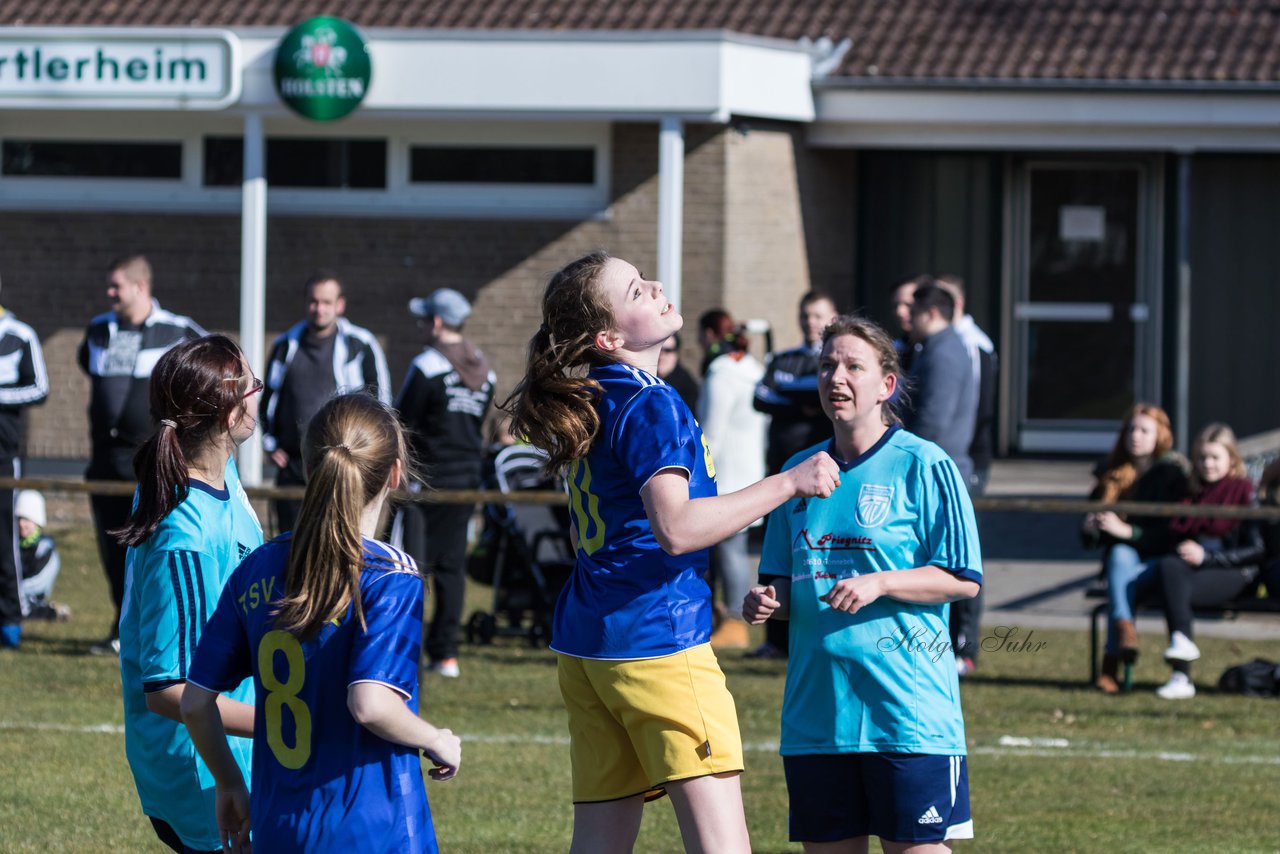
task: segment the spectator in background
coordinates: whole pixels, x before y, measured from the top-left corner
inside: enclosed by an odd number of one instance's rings
[[[765,478],[765,444],[768,418],[753,407],[755,388],[764,376],[764,366],[748,352],[750,343],[743,327],[733,326],[730,331],[715,343],[720,354],[709,363],[695,412],[710,449],[718,494],[734,493]],[[741,615],[741,604],[754,580],[748,549],[748,529],[744,528],[713,546],[710,555],[710,571],[721,589],[720,622],[710,638],[712,648],[743,649],[749,645],[748,628]],[[727,313],[718,310],[710,313],[728,317]],[[750,527],[760,525],[758,519]]]
[[[691,411],[696,412],[698,399],[700,392],[699,383],[687,369],[680,363],[680,338],[678,332],[662,344],[657,368],[659,377],[664,380],[674,388]]]
[[[47,521],[45,500],[40,492],[32,490],[21,490],[16,496],[14,509],[19,539],[19,553],[22,572],[22,593],[29,605],[28,618],[46,620],[67,620],[71,614],[70,607],[52,600],[53,587],[60,570],[60,557],[53,538],[44,532]]]
[[[308,315],[277,338],[270,353],[262,404],[263,447],[277,469],[276,486],[304,486],[306,481],[301,455],[301,443],[306,426],[320,407],[334,395],[365,390],[384,404],[390,403],[390,378],[384,354],[373,333],[348,321],[344,316],[346,306],[342,283],[332,271],[318,271],[308,279],[304,287]],[[277,527],[280,532],[294,529],[300,501],[276,500]]]
[[[177,344],[206,335],[205,330],[189,318],[165,311],[152,296],[152,269],[143,254],[122,255],[109,266],[106,294],[112,309],[90,321],[77,354],[78,364],[90,379],[89,415],[91,458],[85,475],[87,480],[134,481],[133,457],[138,447],[154,432],[155,423],[148,403],[151,371],[162,355]],[[119,616],[124,594],[126,549],[108,532],[125,526],[134,503],[131,495],[92,495],[90,500],[101,561],[109,582],[116,613],[107,638],[89,648],[93,654],[119,654]]]
[[[973,439],[968,451],[974,467],[969,482],[970,492],[974,495],[984,495],[990,476],[991,463],[994,457],[998,377],[998,359],[993,342],[966,311],[966,299],[963,279],[953,274],[943,274],[937,277],[937,283],[952,295],[955,305],[953,327],[964,342],[970,357],[977,386],[977,410]]]
[[[892,293],[891,303],[897,326],[898,335],[894,340],[894,345],[899,357],[901,367],[904,372],[910,371],[918,346],[911,336],[911,309],[916,288],[924,284],[932,283],[934,280],[929,275],[918,275],[899,284]]]
[[[699,372],[705,377],[710,364],[722,354],[732,348],[734,332],[737,326],[729,313],[725,309],[716,308],[706,312],[699,318],[699,342],[703,349],[704,355]]]
[[[801,346],[771,354],[767,360],[764,377],[756,388],[754,405],[757,410],[771,417],[768,433],[766,461],[768,475],[777,474],[789,458],[797,452],[831,438],[831,425],[823,411],[818,391],[818,365],[822,344],[822,332],[838,315],[833,297],[818,291],[809,291],[800,301],[798,319],[804,342]],[[753,653],[759,657],[786,657],[788,638],[786,627],[776,620],[766,624],[766,642]]]
[[[1137,657],[1138,639],[1132,613],[1135,602],[1156,583],[1158,558],[1173,551],[1175,542],[1170,531],[1170,519],[1163,517],[1122,517],[1111,511],[1087,514],[1082,524],[1082,540],[1087,547],[1103,546],[1104,573],[1108,584],[1109,620],[1102,667],[1096,686],[1105,693],[1114,694],[1121,690],[1117,677],[1120,660],[1132,663]],[[1187,474],[1184,460],[1172,450],[1174,442],[1168,415],[1156,405],[1138,403],[1128,411],[1110,455],[1098,471],[1096,484],[1089,499],[1104,502],[1129,501],[1168,502],[1179,501],[1187,494]]]
[[[411,299],[409,307],[424,334],[425,348],[411,365],[396,402],[415,460],[423,467],[429,487],[440,489],[476,489],[481,486],[486,448],[482,424],[493,400],[496,377],[484,354],[462,336],[462,329],[472,310],[470,302],[456,290],[440,288],[425,298]],[[474,504],[414,503],[405,504],[400,514],[401,540],[424,574],[435,579],[434,613],[426,640],[430,670],[444,677],[459,677],[457,634],[464,603],[467,531]]]
[[[21,477],[21,457],[24,436],[22,413],[26,407],[43,402],[48,394],[48,380],[39,339],[30,328],[0,306],[0,476]],[[17,648],[20,643],[22,617],[28,612],[22,568],[16,556],[13,507],[14,490],[4,489],[0,491],[0,647]]]
[[[1190,677],[1191,663],[1201,656],[1194,639],[1193,606],[1217,606],[1229,602],[1249,589],[1257,577],[1257,565],[1266,554],[1260,524],[1252,520],[1189,517],[1175,519],[1169,525],[1172,538],[1178,540],[1173,553],[1159,559],[1159,584],[1171,640],[1163,656],[1173,669],[1169,681],[1155,692],[1163,699],[1187,699],[1195,696],[1195,687]],[[1193,467],[1189,483],[1190,494],[1183,502],[1193,506],[1225,506],[1248,507],[1256,504],[1253,484],[1247,476],[1233,430],[1223,423],[1209,424],[1194,441],[1191,452]]]
[[[973,467],[969,453],[977,417],[978,387],[969,351],[953,324],[955,301],[946,289],[931,281],[914,289],[911,307],[911,338],[918,346],[909,376],[911,401],[905,420],[907,428],[921,438],[935,443],[951,457],[966,484],[971,482]],[[960,676],[967,675],[977,664],[983,595],[980,589],[975,597],[953,604],[950,614],[951,640]]]

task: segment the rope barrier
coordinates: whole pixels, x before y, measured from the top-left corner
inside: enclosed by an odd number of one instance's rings
[[[976,497],[972,499],[976,511],[1026,512],[1080,515],[1093,512],[1111,511],[1126,516],[1210,518],[1280,521],[1280,507],[1203,506],[1197,507],[1174,503],[1122,502],[1107,503],[1080,499],[1011,497]],[[495,490],[460,490],[440,489],[415,493],[401,492],[395,497],[400,501],[447,504],[511,503],[516,504],[567,505],[567,496],[559,490],[531,490],[506,493]],[[33,489],[52,493],[131,496],[135,489],[135,483],[122,481],[90,481],[58,478],[0,477],[0,489]],[[250,499],[271,500],[276,499],[301,500],[305,493],[304,487],[244,487]]]

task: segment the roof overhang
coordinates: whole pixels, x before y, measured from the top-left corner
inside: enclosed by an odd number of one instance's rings
[[[613,32],[441,31],[372,29],[363,32],[372,52],[372,81],[360,111],[367,115],[421,115],[484,118],[525,117],[577,119],[644,120],[670,116],[692,121],[726,122],[733,116],[807,122],[814,118],[811,51],[798,43],[722,32]],[[284,111],[272,87],[271,68],[275,48],[285,30],[239,29],[244,65],[243,92],[238,109]]]
[[[815,91],[816,118],[806,131],[810,144],[823,147],[942,149],[1118,150],[1133,149],[1174,151],[1217,150],[1275,150],[1280,147],[1280,92],[1273,90],[1231,91],[1148,87],[1142,90],[1096,91],[1059,88],[957,88],[861,87],[820,84]]]

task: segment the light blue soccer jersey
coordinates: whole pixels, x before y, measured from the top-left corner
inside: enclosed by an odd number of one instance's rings
[[[213,778],[195,750],[184,725],[147,710],[145,695],[185,681],[201,634],[229,576],[242,559],[262,543],[262,530],[240,482],[234,460],[228,461],[223,491],[197,481],[191,481],[186,499],[166,517],[145,543],[127,550],[125,590],[120,623],[120,661],[125,718],[126,753],[145,814],[168,822],[187,846],[201,851],[221,848],[215,815]],[[229,740],[237,760],[247,772],[250,764],[250,740],[234,737]],[[252,684],[246,681],[228,694],[235,699],[252,704]]]
[[[554,618],[552,650],[571,656],[598,659],[642,659],[669,655],[708,642],[711,629],[711,592],[703,577],[707,566],[707,549],[673,557],[662,550],[651,528],[639,493],[654,475],[669,468],[688,472],[690,499],[716,495],[715,471],[708,445],[692,413],[669,384],[643,370],[621,363],[591,369],[590,376],[601,384],[604,393],[596,404],[602,424],[588,455],[574,464],[567,482],[578,541],[575,569],[558,601]]]
[[[782,717],[782,755],[871,752],[964,755],[966,751],[955,658],[949,644],[948,605],[911,604],[883,597],[852,614],[836,611],[820,600],[842,577],[934,565],[981,584],[980,546],[972,505],[954,464],[938,446],[899,428],[891,428],[875,446],[842,469],[841,484],[829,499],[791,499],[770,514],[760,568],[762,584],[774,576],[790,576],[790,650]],[[823,448],[817,445],[791,458],[788,468]]]
[[[215,692],[231,688],[251,674],[257,691],[251,794],[252,838],[255,850],[266,852],[350,851],[425,854],[438,851],[418,751],[382,739],[355,721],[346,705],[349,685],[364,681],[380,683],[400,694],[411,712],[419,712],[418,673],[422,628],[424,584],[411,558],[383,543],[364,539],[365,563],[360,579],[360,595],[367,629],[362,628],[351,606],[342,620],[324,626],[316,637],[305,641],[275,628],[272,603],[281,599],[291,539],[287,533],[250,555],[231,578],[204,633],[189,680]]]

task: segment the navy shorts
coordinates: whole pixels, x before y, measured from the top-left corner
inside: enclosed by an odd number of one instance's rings
[[[894,842],[932,842],[973,837],[968,791],[967,764],[965,756],[860,753],[784,756],[783,760],[790,802],[789,830],[791,842],[832,842],[871,835]]]

